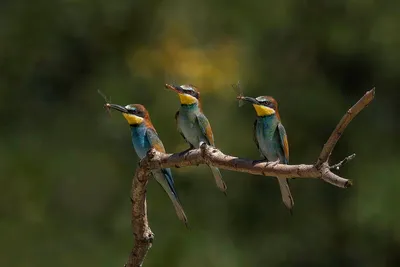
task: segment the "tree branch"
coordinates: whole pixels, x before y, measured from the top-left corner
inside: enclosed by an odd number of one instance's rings
[[[141,266],[144,260],[146,255],[152,244],[154,237],[154,235],[151,230],[148,223],[147,213],[146,194],[146,188],[148,180],[150,176],[150,170],[146,168],[146,164],[142,164],[136,171],[132,184],[131,197],[132,199],[131,222],[133,229],[135,244],[130,254],[128,261],[124,266],[126,267]]]
[[[344,131],[355,116],[362,110],[374,99],[375,93],[375,87],[369,91],[367,91],[363,97],[354,105],[349,109],[338,124],[325,144],[321,152],[317,161],[316,166],[319,166],[328,161],[331,154],[337,142],[340,138]]]
[[[330,170],[341,166],[354,157],[353,155],[349,156],[339,163],[333,166],[329,166],[328,161],[330,155],[341,135],[353,118],[374,99],[375,88],[366,93],[353,107],[349,109],[338,124],[323,148],[316,164],[314,165],[290,165],[278,164],[262,161],[258,161],[226,155],[219,150],[215,148],[202,143],[199,149],[188,150],[180,153],[168,154],[159,152],[154,149],[149,150],[145,158],[142,159],[137,169],[133,180],[131,193],[132,197],[132,224],[135,243],[125,267],[141,267],[145,257],[153,242],[154,236],[148,224],[147,216],[146,197],[146,186],[152,170],[162,168],[194,166],[201,164],[205,164],[217,167],[221,169],[247,173],[258,175],[287,178],[312,178],[321,179],[326,182],[341,188],[346,188],[351,186],[352,182],[333,173]]]

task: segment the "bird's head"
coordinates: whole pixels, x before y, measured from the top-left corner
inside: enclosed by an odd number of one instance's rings
[[[238,99],[246,101],[252,103],[254,108],[255,108],[257,115],[261,117],[265,116],[269,116],[275,114],[279,117],[278,110],[278,104],[276,100],[273,97],[269,96],[260,96],[256,98],[249,97],[243,96],[239,96]]]
[[[143,105],[139,104],[130,104],[125,106],[125,107],[115,104],[106,103],[105,106],[106,108],[110,108],[115,110],[120,111],[129,124],[130,125],[138,125],[144,122],[149,121],[150,121],[149,115],[147,111]]]
[[[186,105],[199,104],[200,102],[200,93],[196,87],[192,85],[186,85],[176,86],[168,84],[166,84],[165,87],[177,93],[179,97],[180,101],[182,105]]]

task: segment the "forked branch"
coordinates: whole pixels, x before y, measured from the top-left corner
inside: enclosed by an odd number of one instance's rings
[[[161,168],[195,166],[201,164],[211,165],[222,169],[259,175],[286,178],[316,178],[342,188],[346,188],[352,185],[351,181],[334,174],[331,170],[338,168],[353,158],[353,155],[347,157],[336,165],[330,166],[328,162],[330,156],[337,142],[346,128],[353,118],[373,100],[375,93],[375,87],[364,95],[354,106],[349,109],[338,124],[321,151],[316,164],[312,165],[287,165],[271,163],[263,161],[257,161],[226,155],[219,150],[204,143],[197,149],[190,150],[182,153],[168,154],[162,153],[153,149],[148,152],[146,157],[142,159],[133,180],[131,194],[132,200],[132,224],[135,243],[125,267],[141,267],[145,257],[153,242],[154,236],[149,226],[147,217],[146,196],[146,186],[152,170]]]

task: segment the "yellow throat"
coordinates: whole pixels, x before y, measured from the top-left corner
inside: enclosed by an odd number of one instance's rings
[[[142,123],[144,119],[138,116],[131,114],[126,113],[122,113],[123,115],[130,125],[136,125]]]
[[[271,108],[265,106],[253,104],[254,107],[258,116],[262,117],[263,116],[268,116],[274,114],[275,114],[275,110]]]
[[[189,105],[193,104],[197,102],[197,99],[194,97],[188,94],[179,94],[179,96],[181,104]]]

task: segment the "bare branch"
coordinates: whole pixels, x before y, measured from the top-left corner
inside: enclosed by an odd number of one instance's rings
[[[331,135],[328,140],[325,144],[321,152],[317,161],[316,166],[319,166],[328,161],[331,154],[337,142],[340,138],[344,131],[355,116],[362,110],[374,99],[375,93],[375,87],[369,91],[367,91],[363,97],[354,105],[350,108],[342,118]]]
[[[146,196],[146,185],[152,170],[162,168],[195,166],[201,164],[205,164],[232,171],[250,173],[250,174],[286,178],[316,178],[341,188],[346,188],[351,186],[352,182],[333,173],[331,169],[339,168],[348,161],[354,158],[355,154],[349,156],[334,166],[330,166],[327,162],[332,151],[347,126],[356,115],[371,102],[374,97],[374,88],[365,94],[353,107],[348,110],[339,123],[324,146],[318,159],[318,162],[314,165],[288,165],[271,163],[263,161],[258,161],[227,155],[215,148],[207,145],[204,142],[199,149],[195,149],[173,154],[167,154],[159,152],[153,149],[149,150],[146,157],[141,160],[140,165],[137,169],[132,185],[132,224],[135,243],[125,267],[141,267],[146,255],[152,244],[154,236],[149,226],[147,217]]]
[[[330,181],[330,177],[323,177],[324,175],[321,169],[317,169],[314,165],[294,165],[276,164],[263,161],[258,161],[230,156],[223,153],[219,150],[213,147],[204,144],[200,149],[195,149],[187,151],[183,153],[170,154],[166,154],[153,150],[151,150],[153,157],[148,163],[151,169],[159,168],[182,167],[205,164],[217,167],[221,169],[266,176],[288,178],[320,178],[330,183],[339,187],[345,187],[344,184],[347,180],[343,178],[345,181],[339,181],[335,178]]]
[[[132,200],[132,206],[131,223],[133,228],[133,232],[135,243],[133,248],[130,254],[128,261],[124,266],[127,267],[138,267],[142,266],[142,264],[148,251],[151,247],[154,237],[154,235],[151,230],[148,223],[147,211],[146,198],[146,188],[150,173],[149,169],[147,168],[146,164],[144,164],[137,169],[133,180],[131,194]]]
[[[322,179],[327,182],[333,185],[344,188],[348,188],[348,187],[352,186],[352,181],[341,177],[331,172],[329,167],[327,163],[324,163],[321,168],[322,175],[321,178]]]

